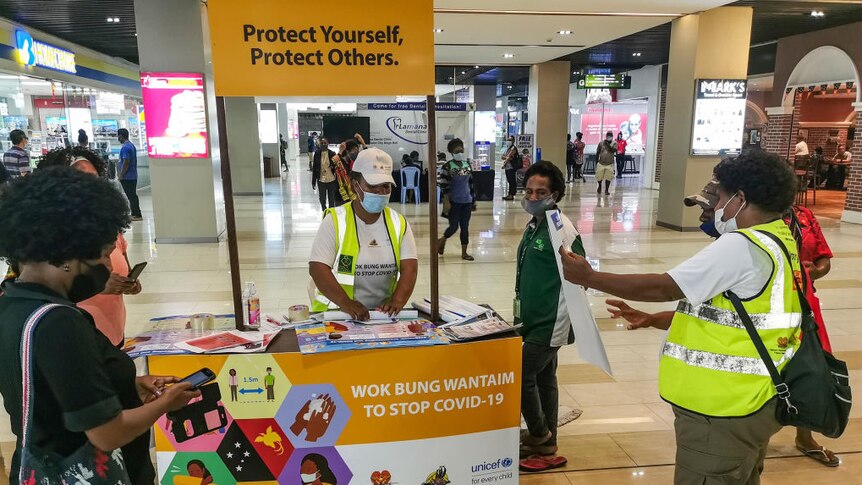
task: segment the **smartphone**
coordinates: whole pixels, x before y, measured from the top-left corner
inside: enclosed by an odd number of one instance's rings
[[[198,389],[202,386],[216,379],[216,376],[213,371],[208,368],[202,368],[202,369],[184,378],[179,382],[190,382],[193,389]]]
[[[129,273],[128,276],[129,279],[136,281],[147,265],[147,262],[141,262],[133,267]]]

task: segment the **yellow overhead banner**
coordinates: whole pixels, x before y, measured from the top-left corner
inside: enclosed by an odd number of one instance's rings
[[[208,0],[208,10],[216,95],[224,96],[347,96],[434,95],[433,0],[374,0],[358,3],[353,0],[326,0],[313,4],[297,0]]]

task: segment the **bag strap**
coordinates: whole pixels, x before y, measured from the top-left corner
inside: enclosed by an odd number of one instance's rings
[[[738,296],[731,291],[726,291],[727,295],[739,316],[770,376],[779,398],[785,401],[789,413],[798,415],[798,410],[790,401],[791,394],[789,388],[778,371],[751,319]],[[785,256],[787,264],[792,271],[791,259],[788,249],[778,237],[766,231],[757,231],[773,240],[782,250]],[[797,292],[803,312],[804,313],[811,311],[803,292],[802,288],[797,288]],[[807,286],[807,275],[802,271],[803,284]]]
[[[22,449],[26,449],[30,439],[33,408],[34,370],[32,348],[32,340],[37,326],[44,316],[52,309],[64,306],[59,304],[44,304],[36,309],[28,318],[24,327],[21,338],[22,397]],[[19,475],[19,483],[25,483],[24,477]],[[23,474],[23,465],[19,472]]]

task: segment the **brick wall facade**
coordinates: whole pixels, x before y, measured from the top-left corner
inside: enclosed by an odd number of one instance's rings
[[[657,183],[661,183],[661,172],[663,153],[664,119],[665,121],[667,90],[667,86],[663,85],[661,89],[661,97],[659,107],[659,113],[658,117],[659,121],[656,148],[656,160],[654,181]]]
[[[853,156],[853,160],[850,171],[849,178],[849,182],[846,199],[845,208],[846,211],[862,213],[862,141],[858,140],[850,149]],[[862,128],[862,111],[858,111],[856,126]]]
[[[838,145],[846,145],[848,133],[848,128],[809,128],[807,142],[809,149],[812,153],[817,146],[822,147],[824,157],[831,158],[836,154]],[[835,132],[839,132],[837,136],[830,137],[830,132]]]
[[[787,156],[787,152],[791,128],[791,114],[773,114],[768,116],[767,126],[763,138],[762,147],[765,151],[776,154],[783,158]]]

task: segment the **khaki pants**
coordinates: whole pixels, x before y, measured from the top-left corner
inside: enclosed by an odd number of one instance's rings
[[[707,417],[674,406],[677,451],[674,485],[759,485],[769,438],[783,427],[775,419],[776,400],[774,398],[753,415],[737,418],[727,418]]]

